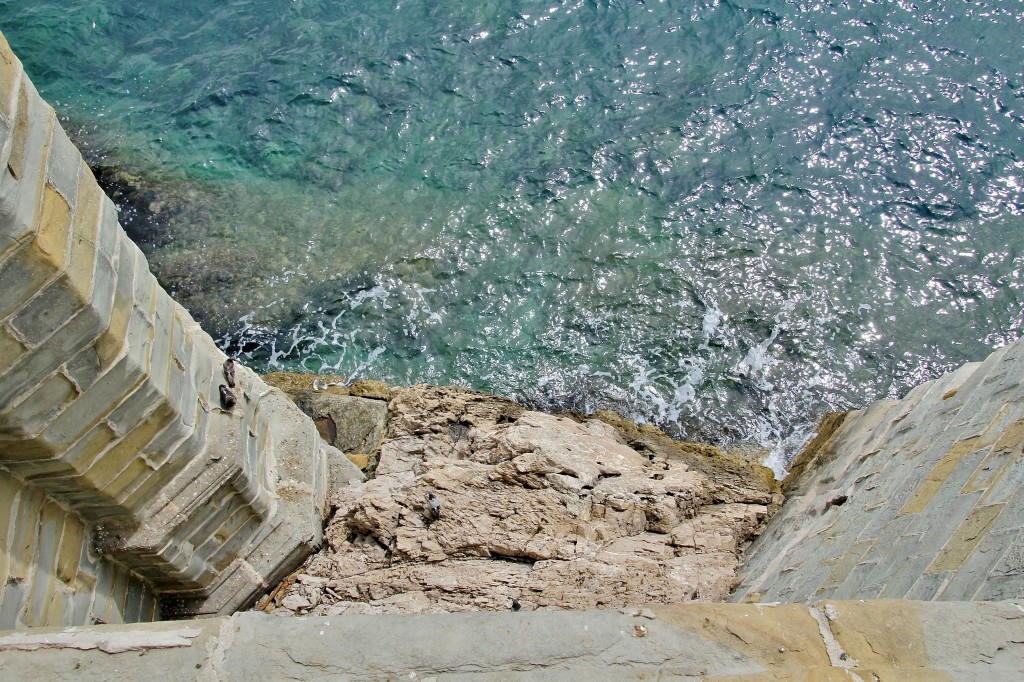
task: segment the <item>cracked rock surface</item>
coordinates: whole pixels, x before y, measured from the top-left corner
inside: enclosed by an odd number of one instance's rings
[[[735,585],[739,551],[757,535],[782,501],[766,469],[712,448],[673,441],[656,429],[636,425],[608,412],[589,418],[544,415],[498,397],[463,389],[416,386],[394,392],[388,406],[388,425],[374,478],[334,492],[324,548],[273,593],[265,608],[281,614],[406,613],[512,609],[514,599],[522,610],[545,608],[576,609],[724,599]]]

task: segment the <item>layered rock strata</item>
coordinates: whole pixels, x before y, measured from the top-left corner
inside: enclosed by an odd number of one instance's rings
[[[584,419],[542,414],[497,397],[460,389],[418,386],[394,392],[389,404],[387,432],[373,479],[341,489],[331,499],[333,514],[324,533],[328,544],[263,604],[267,610],[319,614],[615,607],[651,602],[716,601],[725,598],[734,586],[739,550],[757,534],[781,502],[769,471],[713,448],[675,442],[653,428],[639,427],[610,413]]]

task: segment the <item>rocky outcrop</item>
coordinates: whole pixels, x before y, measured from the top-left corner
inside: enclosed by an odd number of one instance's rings
[[[391,393],[387,433],[373,479],[337,490],[331,500],[333,513],[325,533],[326,547],[263,602],[267,610],[316,614],[615,607],[651,602],[718,601],[734,587],[738,552],[754,537],[782,501],[769,471],[711,447],[674,442],[654,428],[640,427],[608,412],[589,418],[546,415],[497,397],[460,389],[417,386]]]

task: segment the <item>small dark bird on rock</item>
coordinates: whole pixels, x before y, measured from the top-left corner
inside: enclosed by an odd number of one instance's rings
[[[429,491],[427,497],[428,497],[429,513],[431,520],[439,520],[441,513],[441,501],[434,491]]]
[[[235,359],[229,357],[223,364],[223,373],[228,387],[235,388]]]
[[[219,388],[220,400],[221,406],[226,410],[230,410],[237,404],[237,399],[231,390],[226,386],[222,384]]]
[[[519,601],[517,599],[513,599],[511,609],[512,607],[512,611],[516,612],[520,610],[521,609],[521,605]]]

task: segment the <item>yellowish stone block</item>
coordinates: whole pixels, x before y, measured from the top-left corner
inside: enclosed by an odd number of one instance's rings
[[[13,53],[6,39],[0,34],[0,116],[9,121],[13,113],[12,108],[12,103],[14,99],[14,90],[18,82],[18,77],[21,70],[20,62]]]
[[[47,184],[44,190],[42,210],[39,223],[39,228],[36,238],[36,246],[46,262],[56,270],[64,270],[69,252],[69,231],[71,224],[71,213],[70,208],[66,201],[51,185]]]

